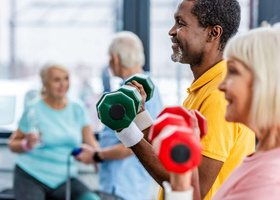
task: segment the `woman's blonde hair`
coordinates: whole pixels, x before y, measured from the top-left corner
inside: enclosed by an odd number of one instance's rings
[[[261,129],[266,129],[279,124],[280,120],[280,27],[278,23],[275,27],[265,27],[252,30],[245,34],[238,35],[231,39],[226,46],[224,53],[224,58],[234,58],[244,63],[253,74],[254,79],[253,82],[253,96],[250,115],[252,126]]]
[[[63,65],[56,63],[48,63],[44,65],[40,70],[40,74],[42,85],[41,94],[43,97],[46,93],[46,90],[44,85],[45,85],[48,79],[49,71],[50,69],[54,68],[59,69],[67,73],[68,75],[69,73],[68,69],[63,66]]]

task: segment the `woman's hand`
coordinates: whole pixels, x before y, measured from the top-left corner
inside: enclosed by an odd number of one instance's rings
[[[190,189],[191,187],[192,171],[188,171],[185,173],[180,174],[178,173],[170,173],[170,184],[173,191],[186,191]]]
[[[76,156],[75,157],[76,160],[82,162],[86,164],[91,164],[91,162],[94,166],[96,171],[98,171],[98,164],[93,160],[93,156],[97,149],[96,149],[93,147],[87,144],[82,144],[81,146],[80,144],[81,151],[82,149],[81,153],[80,153]]]
[[[196,200],[201,200],[200,196],[199,187],[197,191],[196,190],[194,185],[191,185],[191,182],[193,182],[193,172],[198,171],[196,170],[192,171],[188,171],[185,173],[170,173],[170,183],[166,182],[163,182],[163,185],[165,193],[165,199],[168,200],[179,200],[177,199],[184,200],[189,200],[187,199]]]
[[[40,136],[39,134],[29,133],[25,135],[24,139],[28,140],[27,141],[27,146],[29,149],[33,149],[34,148],[36,143],[40,140]]]

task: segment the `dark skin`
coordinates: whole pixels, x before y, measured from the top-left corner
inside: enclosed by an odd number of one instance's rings
[[[203,74],[219,62],[223,60],[222,53],[219,49],[220,37],[223,31],[221,26],[217,25],[213,27],[204,28],[200,26],[197,17],[192,14],[191,10],[194,4],[194,1],[183,1],[180,5],[177,11],[174,16],[175,24],[169,32],[173,44],[172,48],[175,55],[178,51],[178,47],[180,47],[183,53],[182,58],[178,61],[185,64],[190,64],[195,80],[196,80]]]
[[[196,80],[207,71],[221,61],[222,61],[222,52],[219,50],[220,38],[223,32],[222,27],[218,25],[211,27],[204,28],[199,25],[197,17],[192,14],[191,10],[195,2],[184,0],[179,6],[174,16],[175,24],[170,31],[169,34],[174,45],[172,46],[174,54],[178,54],[178,49],[181,47],[182,55],[178,62],[190,64],[193,75]],[[203,199],[207,194],[218,175],[223,165],[223,162],[203,156],[202,161],[198,169],[198,174],[194,170],[192,178],[192,184],[194,188],[194,199]],[[164,168],[154,153],[153,147],[143,138],[140,142],[131,148],[146,169],[161,186],[163,181],[170,181],[170,174]],[[149,129],[143,131],[146,139]]]
[[[144,167],[158,184],[162,186],[163,181],[170,181],[170,175],[168,171],[167,171],[159,160],[154,150],[154,148],[150,143],[148,139],[149,132],[151,127],[148,127],[148,128],[142,131],[144,135],[144,137],[140,142],[135,145],[131,147],[132,150],[138,158]],[[191,183],[194,189],[193,198],[194,200],[198,200],[201,199],[199,182],[198,171],[197,169],[194,169],[192,175]],[[129,85],[137,88],[143,99],[146,99],[146,94],[144,90],[143,86],[135,81],[132,81],[132,83],[128,83]],[[145,105],[145,101],[143,101],[139,113],[145,110],[144,105]]]
[[[191,12],[194,2],[192,1],[183,1],[174,16],[176,22],[168,34],[172,37],[172,41],[176,43],[173,46],[173,51],[175,55],[178,47],[182,48],[183,56],[180,62],[183,63],[190,64],[195,80],[196,80],[207,71],[215,65],[222,60],[222,53],[219,49],[220,37],[223,31],[221,26],[208,27],[206,28],[200,27],[198,20]],[[200,191],[202,200],[207,194],[213,184],[221,169],[223,165],[223,162],[204,156],[198,169],[199,175]]]

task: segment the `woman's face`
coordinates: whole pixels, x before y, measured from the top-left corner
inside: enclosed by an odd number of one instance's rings
[[[69,88],[69,76],[68,72],[65,71],[58,68],[50,68],[47,73],[48,73],[47,78],[45,85],[46,91],[49,96],[56,98],[61,98],[65,96]]]
[[[227,62],[227,72],[226,76],[219,86],[219,89],[225,93],[225,98],[228,102],[227,109],[225,116],[226,120],[232,122],[237,122],[242,123],[249,126],[249,119],[250,111],[252,100],[252,95],[253,75],[251,71],[247,68],[245,64],[236,59],[230,58]]]

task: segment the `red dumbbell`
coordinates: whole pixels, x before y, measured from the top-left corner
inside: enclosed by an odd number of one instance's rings
[[[186,122],[186,121],[183,116],[167,113],[165,113],[161,115],[154,121],[153,125],[150,130],[149,136],[148,140],[152,143],[153,141],[160,133],[166,125],[170,125],[183,126],[187,127],[188,125]]]
[[[178,173],[184,173],[192,169],[200,164],[202,158],[201,151],[202,149],[199,138],[195,134],[193,129],[185,126],[178,127],[178,126],[167,125],[161,132],[159,136],[154,140],[154,145],[158,156],[163,165],[168,171]]]
[[[167,113],[169,113],[183,116],[187,123],[189,127],[193,127],[193,119],[191,114],[186,108],[179,106],[177,107],[168,107],[163,110],[158,116],[159,117],[164,114]],[[207,121],[206,119],[199,111],[195,110],[194,111],[198,121],[198,125],[200,130],[200,138],[203,138],[207,133]]]
[[[195,113],[196,117],[197,117],[199,129],[200,129],[200,138],[202,139],[207,133],[207,121],[206,119],[199,111],[195,110],[194,109]]]
[[[176,106],[178,107],[168,107],[163,110],[158,116],[158,118],[164,114],[167,113],[178,115],[182,116],[185,120],[188,126],[192,127],[193,125],[193,121],[192,116],[189,112],[188,110],[181,106]]]

